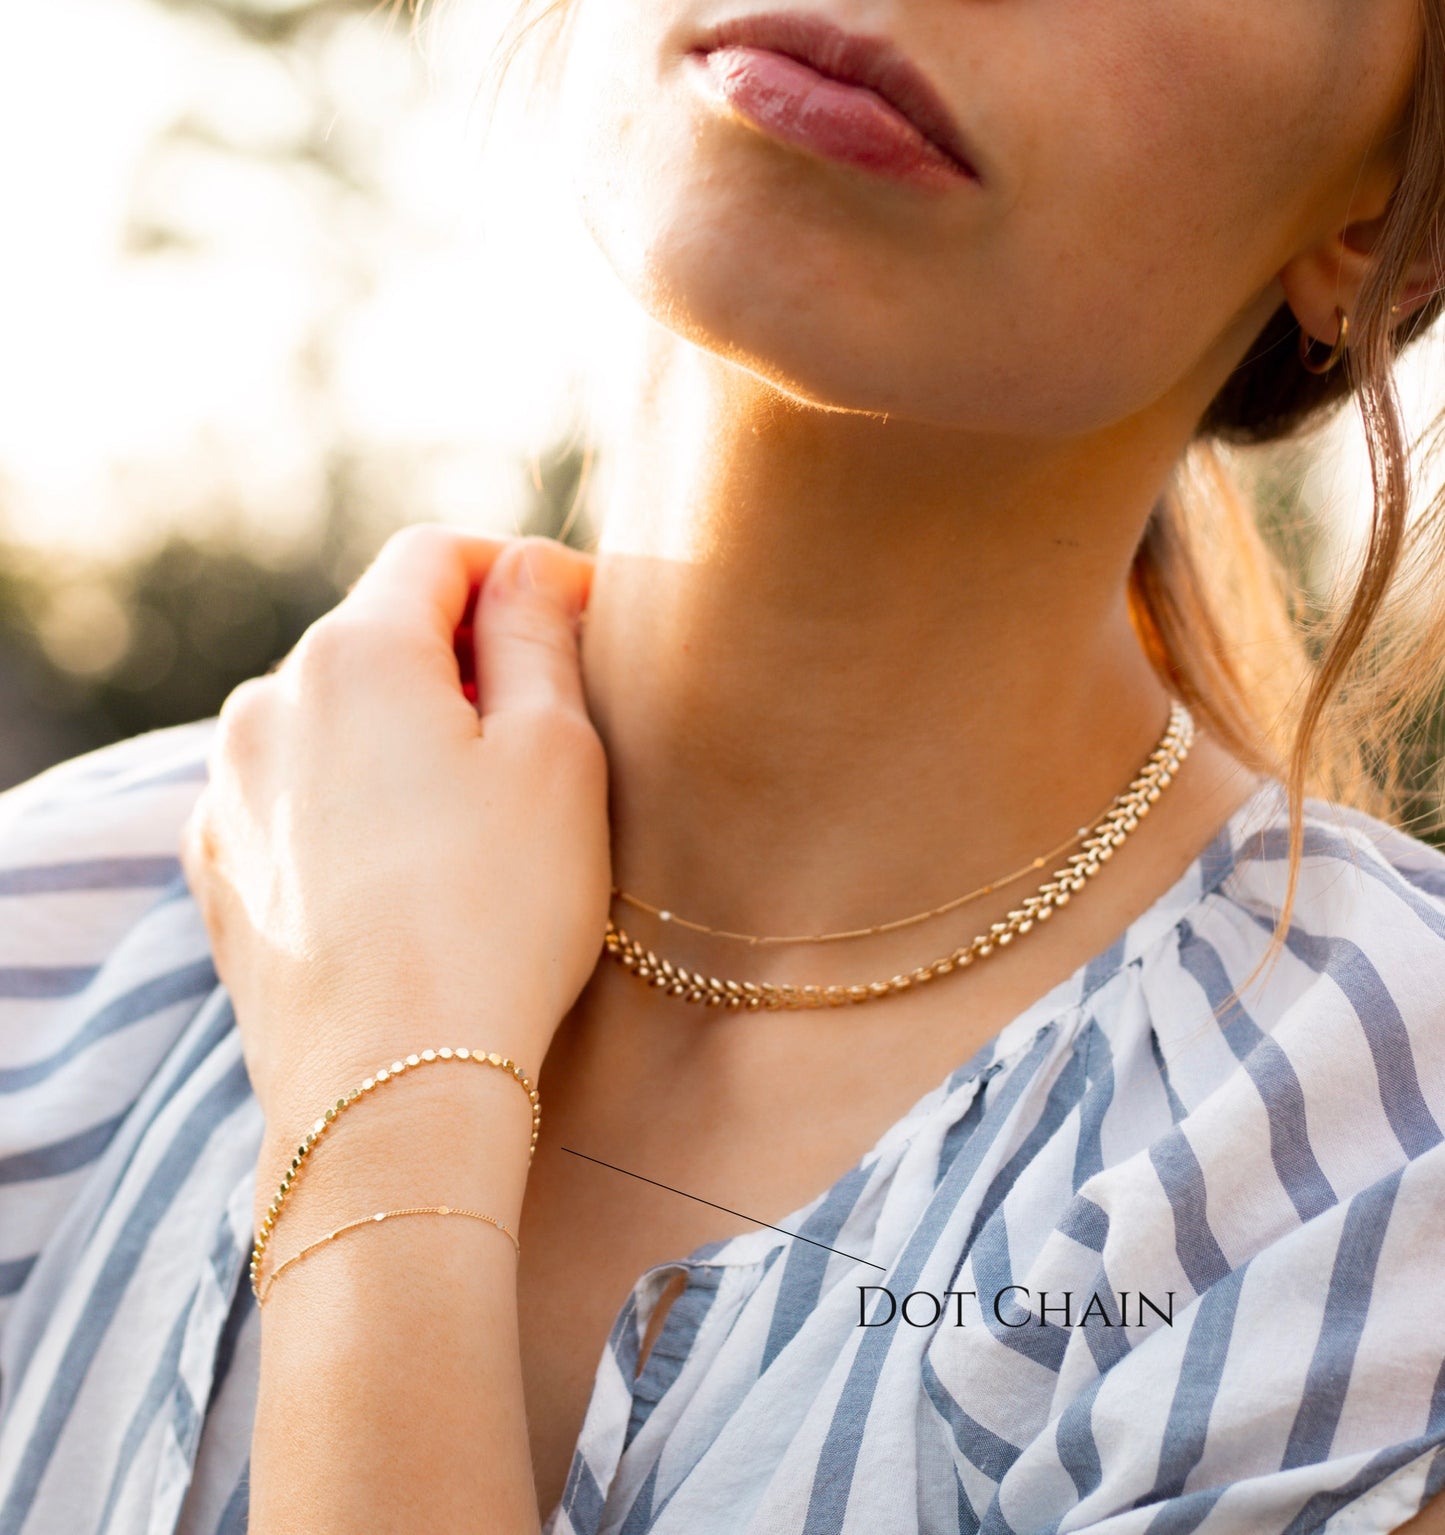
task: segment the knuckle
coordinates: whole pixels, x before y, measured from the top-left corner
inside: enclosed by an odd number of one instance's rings
[[[346,619],[339,615],[339,610],[334,610],[313,621],[302,634],[293,648],[292,659],[297,669],[304,671],[317,664],[329,664],[332,659],[346,644],[349,625]]]
[[[252,677],[241,681],[224,699],[218,713],[217,747],[224,751],[243,749],[257,740],[263,728],[262,717],[269,705],[272,689],[268,678]]]
[[[378,647],[378,626],[351,617],[338,608],[324,615],[309,626],[294,647],[291,658],[302,686],[332,686],[340,677],[354,672],[359,662],[374,655]]]
[[[390,558],[396,556],[426,555],[433,552],[450,550],[458,544],[461,534],[456,530],[437,522],[419,522],[405,525],[389,535],[382,546]]]
[[[417,634],[404,625],[370,613],[357,614],[342,604],[313,622],[298,641],[285,663],[289,681],[296,693],[313,700],[340,696],[363,681],[368,687],[405,673],[404,663],[415,663],[420,657]]]
[[[313,701],[346,697],[362,684],[371,688],[405,676],[420,658],[416,634],[403,626],[370,616],[359,617],[343,608],[334,608],[303,633],[291,655],[297,692]]]

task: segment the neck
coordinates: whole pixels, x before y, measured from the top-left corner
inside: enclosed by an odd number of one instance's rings
[[[1141,423],[1068,445],[983,441],[928,425],[803,407],[713,355],[680,345],[643,390],[613,457],[582,652],[589,707],[608,752],[615,884],[684,918],[751,934],[803,934],[870,926],[937,905],[1026,863],[1072,835],[1126,786],[1165,728],[1169,699],[1133,634],[1126,603],[1127,571],[1150,510],[1188,431]],[[714,974],[846,980],[864,963],[915,965],[972,936],[971,913],[934,925],[845,945],[753,949],[676,929],[614,902],[613,920],[676,962]]]

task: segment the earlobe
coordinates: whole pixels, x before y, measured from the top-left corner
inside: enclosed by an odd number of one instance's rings
[[[1279,274],[1286,299],[1306,337],[1327,349],[1335,347],[1340,339],[1341,315],[1354,313],[1361,290],[1370,273],[1383,223],[1383,217],[1348,224],[1290,262]]]
[[[1335,346],[1339,339],[1339,312],[1349,315],[1357,313],[1360,295],[1373,268],[1386,221],[1383,215],[1347,224],[1317,246],[1295,258],[1278,274],[1284,295],[1305,336],[1327,349]],[[1439,293],[1444,275],[1431,257],[1422,255],[1412,266],[1391,308],[1392,322],[1402,323]]]

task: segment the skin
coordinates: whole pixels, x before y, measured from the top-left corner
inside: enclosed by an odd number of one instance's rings
[[[889,20],[830,7],[841,24],[882,29],[927,70],[974,140],[985,180],[941,195],[822,160],[707,105],[687,86],[682,54],[715,11],[682,0],[641,10],[581,1],[561,96],[577,201],[593,236],[644,314],[645,368],[624,386],[596,562],[534,539],[540,585],[518,589],[507,579],[522,549],[432,529],[410,530],[277,672],[232,695],[185,851],[267,1118],[256,1218],[318,1107],[396,1054],[464,1042],[543,1066],[544,1139],[529,1169],[521,1094],[499,1073],[438,1066],[374,1095],[321,1148],[279,1222],[281,1255],[363,1211],[444,1200],[521,1221],[522,1258],[482,1223],[416,1218],[350,1234],[285,1275],[265,1308],[251,1531],[460,1528],[482,1507],[495,1531],[533,1531],[558,1500],[606,1332],[637,1275],[746,1223],[566,1156],[568,1145],[779,1224],[852,1165],[902,1113],[1016,1014],[1098,952],[1170,885],[1254,783],[1206,737],[1148,819],[1068,913],[966,974],[859,1009],[719,1016],[646,991],[598,951],[610,882],[708,924],[770,935],[862,927],[944,902],[1065,839],[1126,784],[1163,729],[1168,701],[1129,628],[1123,583],[1148,513],[1207,403],[1281,300],[1325,343],[1355,298],[1396,172],[1393,141],[1418,41],[1413,0],[1220,0],[921,8]],[[1005,911],[1008,904],[844,946],[753,949],[613,915],[679,963],[711,974],[843,982],[889,976],[935,958]],[[483,737],[456,689],[450,638],[475,583]]]

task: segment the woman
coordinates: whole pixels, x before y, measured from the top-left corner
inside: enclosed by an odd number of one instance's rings
[[[1381,1531],[1405,1526],[1445,1482],[1445,1319],[1434,1301],[1445,1185],[1445,857],[1370,811],[1360,760],[1396,739],[1389,715],[1364,736],[1333,703],[1383,651],[1381,605],[1408,550],[1390,360],[1439,313],[1445,151],[1445,5],[1404,0],[834,7],[766,16],[688,3],[624,11],[573,0],[560,93],[580,209],[648,326],[648,370],[624,403],[596,561],[541,539],[495,542],[425,526],[403,532],[276,671],[236,689],[218,716],[67,762],[3,797],[5,1035],[0,1343],[0,1530],[586,1532]],[[1304,695],[1243,514],[1184,476],[1199,441],[1279,436],[1353,388],[1379,461],[1377,529],[1358,593]],[[1408,664],[1378,685],[1400,715],[1439,676],[1439,634],[1417,617]]]

